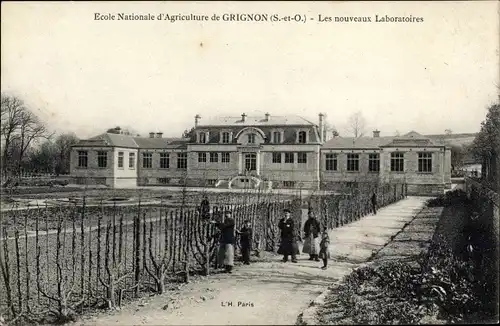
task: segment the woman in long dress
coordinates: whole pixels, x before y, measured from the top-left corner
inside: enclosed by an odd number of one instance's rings
[[[316,218],[314,213],[311,209],[308,214],[309,216],[308,220],[305,222],[304,227],[305,243],[304,241],[303,252],[308,253],[310,257],[309,260],[319,261],[320,243],[320,233],[321,231],[320,224]]]
[[[218,258],[218,262],[219,266],[223,265],[226,273],[231,273],[234,265],[234,256],[235,234],[235,222],[232,216],[232,212],[226,211],[223,223],[216,223],[216,225],[221,231],[219,243]]]

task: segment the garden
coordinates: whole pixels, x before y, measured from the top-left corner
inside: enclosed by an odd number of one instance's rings
[[[465,192],[459,190],[450,192],[428,202],[428,207],[443,207],[438,225],[428,251],[424,251],[413,261],[384,261],[357,269],[343,279],[339,285],[332,288],[324,306],[320,308],[317,316],[321,324],[404,324],[427,323],[437,324],[452,323],[498,322],[498,259],[497,244],[491,226],[478,217],[483,211],[478,203],[467,199]]]

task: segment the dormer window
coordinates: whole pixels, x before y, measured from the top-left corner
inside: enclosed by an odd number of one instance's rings
[[[225,144],[227,144],[231,142],[230,138],[231,138],[230,132],[222,132],[221,135],[221,142]]]
[[[254,133],[251,133],[247,134],[247,142],[250,144],[254,144],[255,142],[255,135]]]
[[[307,143],[307,132],[305,131],[299,131],[298,134],[297,139],[298,143],[304,144]]]
[[[272,136],[273,143],[281,143],[282,141],[281,132],[277,131],[276,131],[274,132],[273,133],[273,138]]]
[[[209,139],[209,132],[207,131],[200,131],[197,133],[198,143],[208,143]]]
[[[206,133],[204,132],[200,132],[199,137],[199,142],[202,143],[206,143]]]

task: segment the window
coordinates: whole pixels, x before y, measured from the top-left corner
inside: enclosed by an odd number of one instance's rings
[[[297,162],[300,163],[307,163],[307,153],[305,152],[299,152],[298,154],[297,152],[298,158]]]
[[[83,168],[87,168],[88,164],[88,152],[86,151],[78,151],[78,167]]]
[[[118,160],[117,165],[118,163],[118,168],[123,168],[124,166],[124,152],[118,152]]]
[[[143,153],[143,162],[142,167],[145,168],[152,168],[152,153]]]
[[[327,171],[336,171],[337,169],[337,156],[338,155],[329,153],[330,154],[326,154],[326,156],[325,167]]]
[[[298,143],[306,143],[306,139],[307,139],[306,137],[307,135],[305,131],[300,131],[298,134]]]
[[[206,141],[207,136],[205,132],[200,132],[199,135],[199,143],[204,143],[208,142]]]
[[[169,153],[160,153],[160,168],[164,169],[168,169],[169,167]]]
[[[418,172],[432,172],[432,153],[418,153]]]
[[[283,186],[286,188],[294,188],[295,186],[295,181],[283,181]]]
[[[217,163],[218,161],[218,152],[210,152],[210,162],[213,163]]]
[[[347,171],[359,171],[359,154],[347,154]]]
[[[246,153],[245,156],[245,170],[248,171],[255,171],[256,169],[256,153]]]
[[[180,169],[187,169],[187,153],[178,153],[177,156],[177,168]]]
[[[199,163],[206,162],[206,153],[204,152],[199,152],[198,155],[198,161]]]
[[[273,133],[273,142],[276,143],[281,143],[281,132],[277,131],[276,131],[274,132]]]
[[[230,161],[230,153],[228,152],[222,152],[221,155],[221,162],[224,163],[229,163]]]
[[[222,135],[222,143],[230,143],[230,133],[228,132],[223,132]]]
[[[209,185],[215,185],[217,183],[217,179],[206,179],[206,184]]]
[[[134,169],[135,167],[135,153],[129,153],[129,168]]]
[[[97,152],[98,166],[100,168],[106,168],[107,166],[107,152],[105,151],[99,151]]]
[[[157,183],[162,184],[168,184],[170,181],[170,179],[168,178],[157,178]]]
[[[294,153],[287,152],[286,154],[285,152],[285,163],[294,163]]]
[[[404,170],[404,153],[399,153],[393,152],[395,153],[391,153],[391,171],[396,172],[403,172]]]
[[[272,162],[275,163],[281,163],[282,161],[282,153],[272,153]]]
[[[379,154],[369,154],[369,172],[379,172],[380,170],[380,158]]]
[[[250,144],[254,144],[255,142],[255,134],[251,133],[247,135],[248,139],[248,143]]]

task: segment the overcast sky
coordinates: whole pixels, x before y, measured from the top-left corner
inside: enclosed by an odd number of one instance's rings
[[[499,2],[495,1],[450,2],[388,2],[246,3],[242,2],[198,3],[1,3],[1,90],[19,96],[57,131],[73,131],[80,137],[92,136],[114,126],[130,127],[143,135],[151,131],[163,131],[166,136],[180,136],[183,130],[193,126],[196,113],[204,117],[215,115],[264,115],[267,111],[272,115],[296,114],[317,122],[319,112],[326,112],[328,121],[346,135],[345,125],[350,114],[361,110],[366,119],[368,131],[378,128],[382,135],[393,135],[396,130],[402,133],[414,130],[424,134],[441,133],[447,128],[455,132],[477,132],[489,105],[498,99],[499,72]],[[94,21],[95,13],[187,14],[260,13],[287,15],[301,14],[313,19],[305,23],[239,22]],[[361,16],[390,15],[424,17],[424,23],[319,23],[319,16]]]

